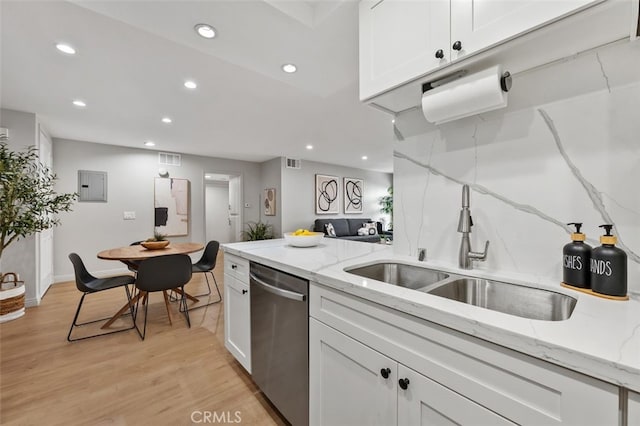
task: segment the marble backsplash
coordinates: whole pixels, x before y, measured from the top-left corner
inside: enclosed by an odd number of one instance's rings
[[[601,232],[597,225],[612,223],[621,248],[628,254],[628,285],[630,293],[640,293],[640,42],[628,42],[570,59],[539,70],[515,76],[508,109],[452,122],[438,127],[428,126],[422,117],[398,117],[396,124],[404,140],[396,142],[394,150],[394,251],[398,254],[414,256],[419,248],[425,248],[430,259],[457,266],[461,234],[456,231],[461,202],[462,183],[471,187],[471,212],[474,224],[471,240],[473,250],[481,251],[486,240],[492,242],[486,262],[475,262],[474,268],[501,275],[517,274],[526,276],[536,283],[541,280],[562,281],[562,247],[570,241],[568,222],[583,222],[589,245],[596,246]]]

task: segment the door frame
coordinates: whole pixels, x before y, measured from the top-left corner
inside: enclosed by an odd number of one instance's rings
[[[242,241],[240,233],[244,227],[244,184],[243,174],[240,172],[236,172],[213,170],[203,172],[202,177],[203,221],[204,238],[206,239],[207,234],[206,201],[206,192],[207,180],[205,176],[210,174],[221,175],[225,175],[230,178],[235,177],[239,178],[238,193],[238,213],[240,228],[238,235],[234,235],[234,242]]]

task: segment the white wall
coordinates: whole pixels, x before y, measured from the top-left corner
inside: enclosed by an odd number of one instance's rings
[[[25,281],[25,296],[27,305],[33,305],[38,303],[36,277],[36,239],[34,235],[14,241],[2,255],[1,268],[3,272],[15,272],[19,274],[21,279]],[[9,128],[9,138],[8,145],[12,150],[20,151],[30,146],[37,146],[38,125],[36,114],[4,109],[0,109],[0,127]]]
[[[633,42],[612,47],[514,78],[508,110],[468,118],[418,132],[411,126],[400,127],[407,140],[395,145],[394,174],[394,251],[398,254],[415,256],[419,247],[426,247],[430,258],[456,267],[460,240],[457,225],[461,202],[461,185],[465,183],[471,186],[471,211],[474,220],[472,247],[480,251],[485,240],[491,241],[487,262],[475,262],[474,267],[497,275],[521,274],[534,282],[542,280],[559,283],[562,277],[561,258],[563,246],[570,241],[568,222],[583,222],[590,245],[598,246],[599,225],[609,222],[616,224],[614,230],[628,255],[629,290],[640,293],[640,198],[638,188],[640,177],[640,42]]]
[[[71,279],[73,270],[68,258],[68,253],[77,252],[83,259],[88,269],[99,274],[118,272],[122,270],[120,262],[99,260],[96,256],[98,252],[105,249],[127,245],[132,241],[144,239],[153,235],[153,198],[154,178],[158,176],[158,151],[67,140],[53,138],[54,170],[59,179],[56,189],[62,192],[77,191],[77,170],[104,171],[108,173],[108,201],[104,203],[77,202],[71,212],[61,216],[62,225],[54,230],[54,273],[56,282]],[[190,182],[190,230],[188,236],[170,238],[175,241],[194,241],[205,242],[204,172],[214,170],[218,173],[242,174],[244,201],[250,203],[251,207],[244,209],[244,220],[258,220],[260,166],[256,163],[182,154],[182,167],[161,166],[168,170],[172,178],[187,178]],[[136,220],[123,220],[123,211],[136,211]],[[194,259],[199,257],[202,253],[195,253]]]
[[[291,169],[283,167],[282,172],[282,228],[285,233],[301,228],[312,229],[315,219],[320,218],[343,217],[355,218],[359,217],[377,220],[385,216],[380,211],[379,198],[387,194],[388,187],[392,185],[392,174],[365,170],[303,160],[301,169]],[[339,177],[340,186],[339,193],[340,213],[336,215],[316,215],[315,210],[315,174],[331,175]],[[364,179],[363,213],[344,215],[342,181],[344,177]]]
[[[274,238],[282,238],[282,213],[283,209],[282,198],[282,187],[281,183],[282,177],[283,157],[276,157],[274,159],[261,163],[261,178],[262,190],[260,194],[261,205],[260,206],[260,215],[261,221],[272,225]],[[264,213],[264,189],[275,188],[276,192],[276,211],[274,216],[266,216]]]

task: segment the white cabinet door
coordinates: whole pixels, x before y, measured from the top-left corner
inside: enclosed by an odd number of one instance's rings
[[[635,392],[629,391],[628,410],[628,418],[627,424],[631,426],[632,425],[640,425],[640,394]]]
[[[310,317],[309,323],[310,401],[310,425],[375,425],[388,426],[396,424],[397,408],[397,363],[381,354]],[[388,378],[383,378],[383,369],[388,372]]]
[[[583,8],[600,2],[604,0],[558,0],[551,1],[529,0],[451,0],[451,61],[455,59],[507,40],[547,23],[577,11]],[[453,44],[460,41],[461,50],[453,50]]]
[[[447,63],[449,59],[449,0],[362,0],[359,5],[360,99],[364,100],[393,87],[415,78],[439,66]],[[442,48],[442,58],[436,58],[436,52]]]
[[[508,425],[514,424],[497,414],[401,364],[398,364],[398,380],[404,381],[404,385],[398,387],[398,426],[439,425]]]
[[[251,373],[250,328],[250,306],[249,287],[247,284],[240,281],[232,275],[224,273],[224,296],[225,346],[248,372]]]

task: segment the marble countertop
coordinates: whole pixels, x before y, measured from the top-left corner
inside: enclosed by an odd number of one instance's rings
[[[461,270],[430,261],[419,262],[413,257],[394,255],[392,246],[325,238],[317,247],[298,248],[287,245],[283,239],[227,244],[223,245],[223,251],[267,265],[371,301],[524,353],[635,391],[640,392],[640,301],[636,297],[624,302],[607,300],[560,287],[559,283],[535,282],[524,276],[487,274],[476,270]],[[549,321],[531,320],[486,309],[346,273],[343,268],[380,262],[391,261],[416,265],[469,276],[497,279],[551,290],[572,296],[578,300],[571,317],[564,321]]]

